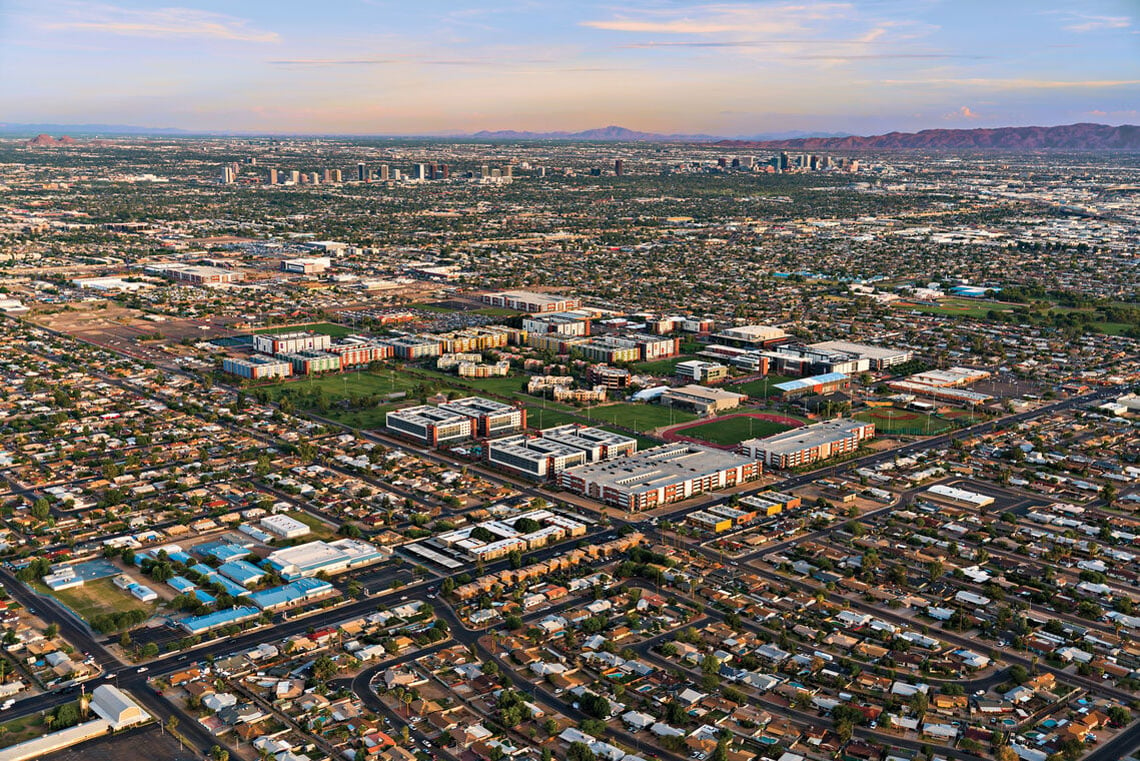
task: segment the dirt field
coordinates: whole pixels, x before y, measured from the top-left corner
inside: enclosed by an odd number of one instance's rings
[[[231,336],[237,333],[212,321],[162,316],[158,319],[148,319],[143,312],[103,302],[71,305],[71,310],[52,313],[43,312],[32,315],[31,321],[39,325],[135,358],[158,362],[169,361],[174,356],[163,347],[178,345],[183,339],[202,340]]]

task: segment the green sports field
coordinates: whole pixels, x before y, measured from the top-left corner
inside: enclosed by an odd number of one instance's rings
[[[748,416],[735,416],[719,420],[714,420],[702,425],[690,427],[676,432],[680,435],[723,446],[730,446],[752,438],[764,437],[790,430],[792,426]]]
[[[256,334],[278,334],[302,331],[324,334],[336,338],[347,336],[355,332],[351,327],[325,322],[300,325],[276,327],[261,329],[252,331]]]

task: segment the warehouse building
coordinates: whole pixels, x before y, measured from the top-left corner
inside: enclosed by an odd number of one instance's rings
[[[908,362],[913,358],[913,351],[902,349],[895,349],[839,340],[819,342],[812,344],[808,348],[823,351],[834,351],[843,352],[854,355],[869,362],[871,370],[880,371]]]
[[[224,372],[252,380],[258,380],[291,377],[293,373],[293,366],[291,362],[264,355],[258,354],[247,358],[232,358],[228,357],[223,359],[222,368]]]
[[[629,457],[586,465],[563,472],[558,480],[563,488],[629,511],[647,510],[662,505],[681,501],[690,497],[759,478],[762,473],[762,465],[754,460],[737,455],[689,444],[673,444],[653,448]]]
[[[473,420],[469,416],[427,405],[421,405],[388,412],[385,419],[387,428],[393,431],[415,439],[431,446],[435,446],[470,439],[473,434]]]
[[[528,313],[552,313],[565,312],[577,309],[581,306],[581,299],[554,294],[523,291],[507,291],[504,292],[484,294],[480,297],[482,302],[494,307],[500,307]]]
[[[264,565],[279,573],[286,582],[315,576],[321,572],[331,575],[374,563],[389,558],[392,550],[380,549],[364,541],[346,538],[329,543],[320,540],[275,551],[265,558]]]
[[[275,355],[289,354],[304,351],[327,351],[332,343],[329,335],[302,331],[274,334],[258,334],[253,336],[253,350],[260,354]]]
[[[442,412],[447,412],[465,416],[472,421],[472,435],[481,438],[490,437],[520,430],[526,427],[526,409],[480,397],[466,397],[443,404],[437,408]]]
[[[268,531],[280,537],[287,539],[297,538],[308,534],[312,531],[307,524],[283,514],[275,514],[262,517],[259,524]]]
[[[674,373],[680,378],[690,380],[694,383],[701,384],[717,383],[726,379],[729,372],[728,368],[722,364],[697,360],[691,360],[677,363]]]
[[[855,420],[838,419],[806,426],[765,438],[745,440],[737,448],[741,453],[762,461],[765,465],[775,468],[792,468],[856,451],[863,442],[874,437],[875,429],[874,424]]]
[[[660,404],[692,412],[702,416],[712,415],[722,411],[736,408],[747,399],[747,395],[696,385],[688,385],[677,388],[668,389],[660,397]]]

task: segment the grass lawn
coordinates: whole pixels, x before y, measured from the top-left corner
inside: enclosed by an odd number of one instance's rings
[[[946,421],[924,413],[896,408],[877,408],[871,411],[863,411],[854,415],[855,419],[875,424],[877,433],[889,434],[896,433],[907,433],[913,435],[929,434],[934,435],[942,434],[951,429],[951,424]]]
[[[0,748],[6,748],[42,735],[47,731],[39,714],[28,716],[1,724],[4,729],[0,734]]]
[[[696,415],[664,406],[634,403],[618,403],[610,405],[590,408],[588,418],[592,422],[597,424],[606,423],[622,426],[639,431],[648,431],[664,426],[692,421],[697,419]],[[587,416],[584,410],[581,416]]]
[[[721,420],[715,420],[703,425],[688,428],[678,432],[681,435],[695,438],[719,445],[733,445],[751,438],[770,436],[790,429],[790,426],[770,421],[749,417],[740,416]]]
[[[274,401],[289,395],[295,399],[307,396],[319,390],[323,391],[331,402],[355,396],[385,395],[398,392],[410,392],[421,380],[395,372],[382,372],[361,371],[314,377],[304,377],[298,380],[286,381],[262,387]]]
[[[547,428],[574,423],[587,424],[586,416],[572,412],[554,408],[548,406],[544,409],[541,405],[526,405],[528,427],[534,429]]]
[[[140,610],[152,615],[158,606],[155,602],[147,603],[140,601],[129,592],[118,589],[112,582],[110,577],[85,582],[82,586],[56,591],[52,591],[42,584],[36,583],[32,585],[39,592],[51,595],[89,622],[96,616],[103,614]]]
[[[673,375],[677,364],[684,361],[695,359],[696,357],[692,355],[683,355],[663,360],[639,363],[632,365],[634,372],[648,374],[658,376],[669,376]]]
[[[778,392],[773,388],[776,384],[785,382],[795,379],[790,376],[771,374],[763,378],[731,386],[730,385],[729,390],[739,393],[743,393],[755,398],[764,398],[776,395]]]
[[[312,533],[301,538],[304,542],[315,540],[327,540],[336,538],[336,530],[326,523],[303,511],[290,511],[286,513],[287,516],[305,524],[310,527]]]
[[[343,337],[354,333],[355,331],[349,327],[337,324],[325,322],[294,326],[274,327],[252,331],[257,334],[276,334],[300,331],[306,331],[328,335],[335,338]]]

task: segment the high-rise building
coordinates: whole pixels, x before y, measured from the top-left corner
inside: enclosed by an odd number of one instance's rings
[[[300,170],[290,170],[290,181],[294,184],[300,184]]]
[[[450,174],[450,170],[448,164],[441,164],[439,167],[439,177],[444,180],[449,179]]]
[[[614,160],[614,169],[615,175],[619,177],[623,176],[623,160],[619,158]]]
[[[322,175],[323,182],[327,184],[327,183],[331,182],[332,177],[332,173],[330,169],[327,168],[323,170]]]
[[[362,182],[366,180],[367,176],[367,172],[366,167],[364,163],[358,163],[357,168],[357,177],[358,181]]]
[[[275,167],[268,170],[268,184],[274,185],[279,183],[278,171]]]
[[[332,172],[332,181],[336,183],[341,183],[343,180],[342,170],[338,169],[334,169]]]
[[[379,168],[379,181],[388,181],[390,177],[390,170],[388,165],[382,164]]]
[[[421,163],[415,165],[414,172],[414,180],[423,181],[427,179],[427,168],[425,164]]]
[[[488,178],[491,176],[489,166],[487,165],[481,165],[480,176],[482,178]]]
[[[436,179],[437,175],[437,165],[433,163],[429,163],[427,166],[427,179],[432,180]]]
[[[222,169],[220,180],[222,184],[232,184],[235,180],[235,171],[231,165],[225,165]]]
[[[309,180],[310,184],[316,185],[320,183],[320,175],[316,172],[312,172],[309,176]]]
[[[508,164],[502,172],[502,176],[508,178],[513,178],[513,165]]]

